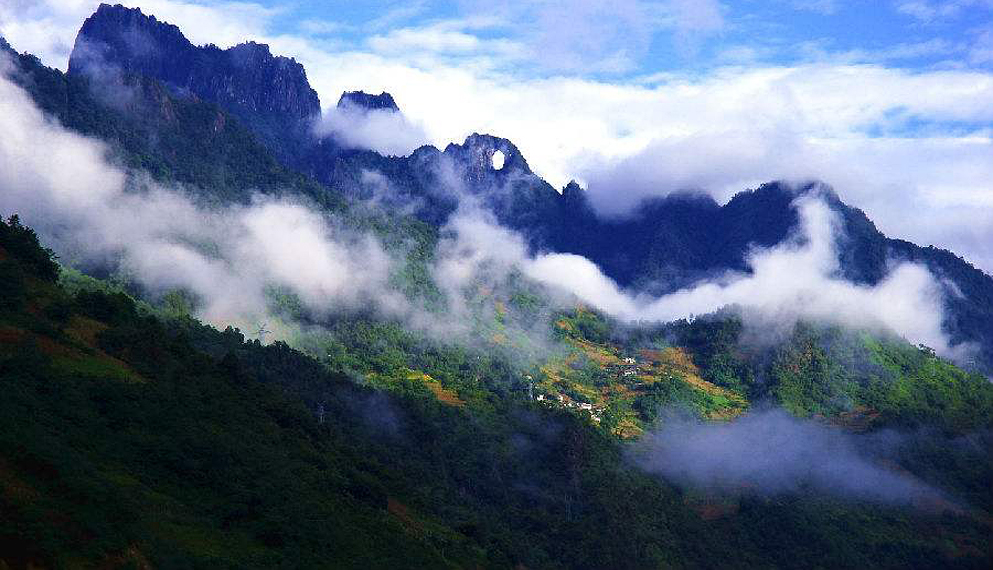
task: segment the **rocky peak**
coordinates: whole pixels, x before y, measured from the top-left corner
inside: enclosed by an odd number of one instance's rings
[[[303,66],[291,58],[272,56],[267,45],[249,42],[224,50],[212,45],[200,47],[192,45],[176,26],[160,21],[136,8],[101,4],[94,14],[87,18],[77,36],[69,64],[69,73],[87,73],[111,66],[127,73],[139,74],[160,80],[179,92],[188,93],[223,106],[251,123],[287,124],[301,123],[320,113],[320,103],[316,92],[309,86]]]
[[[388,92],[383,92],[378,95],[371,94],[360,91],[349,91],[342,94],[337,104],[338,108],[348,107],[359,108],[366,110],[391,110],[399,113],[399,109],[392,96]]]
[[[92,68],[113,65],[126,72],[132,71],[162,79],[170,79],[171,71],[189,61],[194,48],[177,27],[157,20],[154,16],[147,16],[138,8],[128,8],[118,5],[101,4],[95,12],[85,20],[77,35],[74,47],[70,56],[68,69],[70,74],[88,73]]]
[[[570,182],[563,188],[562,192],[562,196],[566,198],[572,199],[576,199],[580,198],[584,196],[584,192],[578,183],[574,180],[570,180]]]
[[[462,145],[450,144],[444,149],[444,154],[465,167],[469,178],[478,178],[481,174],[495,172],[522,174],[528,176],[534,176],[523,156],[515,145],[510,140],[485,134],[474,133],[468,137]],[[503,158],[500,168],[496,168],[499,158]],[[498,152],[503,156],[494,160]]]

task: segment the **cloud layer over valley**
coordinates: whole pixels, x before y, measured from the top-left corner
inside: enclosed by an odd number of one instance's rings
[[[0,210],[20,213],[69,264],[120,259],[123,272],[152,293],[184,288],[200,300],[200,314],[215,325],[246,325],[265,317],[269,287],[286,288],[317,314],[369,308],[423,330],[465,332],[468,309],[462,296],[469,286],[497,287],[515,270],[549,287],[564,308],[578,299],[625,321],[666,321],[713,311],[727,305],[740,305],[751,323],[788,327],[799,318],[896,331],[913,342],[923,342],[946,354],[952,353],[942,329],[942,289],[926,270],[910,264],[899,265],[876,287],[854,285],[836,277],[837,263],[834,248],[837,230],[833,215],[823,201],[809,197],[798,202],[803,227],[794,239],[773,248],[751,253],[751,275],[729,275],[657,298],[619,288],[585,257],[554,253],[531,256],[519,235],[496,224],[449,175],[447,192],[462,196],[461,207],[445,227],[429,272],[451,306],[443,323],[401,294],[389,281],[399,262],[372,234],[357,232],[299,202],[257,197],[251,205],[201,208],[181,192],[156,185],[140,174],[129,175],[108,162],[103,144],[69,132],[43,116],[19,87],[0,79],[3,137],[0,141]]]

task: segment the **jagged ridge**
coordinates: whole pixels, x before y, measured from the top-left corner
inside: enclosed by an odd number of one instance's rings
[[[320,101],[316,92],[310,86],[303,66],[291,58],[271,55],[268,45],[248,42],[223,50],[212,44],[198,47],[189,42],[177,27],[143,14],[140,9],[101,4],[94,14],[87,18],[79,31],[70,57],[68,71],[70,75],[103,75],[108,66],[127,74],[137,74],[159,79],[180,93],[189,94],[223,106],[250,125],[277,149],[290,143],[320,110]]]
[[[509,140],[474,133],[461,145],[451,144],[442,152],[430,146],[419,149],[408,157],[384,157],[372,151],[339,148],[331,139],[315,141],[305,129],[286,129],[286,123],[271,122],[272,111],[286,112],[297,120],[319,111],[319,100],[307,83],[303,67],[290,59],[273,57],[265,46],[250,43],[223,51],[213,46],[194,48],[175,26],[162,23],[133,9],[103,5],[82,27],[70,68],[75,73],[91,55],[91,39],[102,45],[97,61],[116,64],[129,71],[146,74],[214,101],[241,117],[280,158],[329,187],[354,196],[362,171],[373,170],[385,174],[398,198],[420,205],[417,214],[422,220],[442,225],[458,204],[451,192],[440,189],[439,168],[444,161],[462,178],[466,191],[481,196],[500,222],[523,233],[533,249],[575,253],[589,258],[623,286],[663,285],[658,292],[684,286],[700,278],[730,269],[747,270],[745,256],[752,245],[771,246],[788,236],[797,219],[791,204],[796,193],[785,184],[771,184],[739,195],[722,207],[708,197],[680,194],[646,201],[630,220],[600,219],[577,186],[561,194],[532,172],[518,149]],[[918,261],[964,294],[948,296],[949,317],[946,323],[955,340],[979,342],[985,353],[986,368],[993,366],[993,279],[944,249],[923,248],[882,235],[864,214],[832,195],[829,204],[841,215],[849,238],[838,246],[842,275],[855,282],[874,284],[884,276],[889,259]],[[396,102],[386,92],[378,96],[357,92],[341,97],[379,108]],[[506,155],[505,167],[496,172],[488,160],[497,149]],[[138,49],[145,41],[155,49]]]

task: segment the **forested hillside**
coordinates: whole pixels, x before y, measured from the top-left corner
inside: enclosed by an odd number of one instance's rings
[[[950,252],[885,237],[866,216],[822,184],[768,183],[721,204],[692,192],[650,200],[629,218],[602,218],[576,183],[559,192],[532,172],[521,151],[508,139],[473,133],[464,142],[393,157],[317,134],[320,104],[301,65],[252,42],[225,50],[190,44],[178,29],[134,9],[102,5],[81,30],[66,74],[0,41],[0,108],[25,115],[0,144],[0,342],[0,568],[667,568],[671,567],[988,568],[993,558],[993,279]],[[660,300],[709,297],[765,272],[769,263],[782,271],[733,299],[666,319]],[[800,287],[800,301],[776,305],[762,295],[815,266],[814,295]],[[393,96],[346,92],[338,107],[400,114]],[[35,135],[46,148],[34,171],[12,160]],[[82,179],[59,144],[92,161],[98,176]],[[596,299],[560,285],[571,277],[597,289]],[[898,319],[876,319],[885,303],[896,306]],[[911,334],[929,335],[942,345],[907,341]],[[153,49],[137,49],[131,38],[147,36]]]
[[[818,491],[768,495],[739,491],[676,486],[641,470],[624,448],[650,454],[653,450],[622,442],[654,424],[658,409],[680,409],[704,419],[739,415],[762,390],[747,380],[758,370],[728,351],[739,326],[733,318],[677,324],[672,331],[643,332],[615,345],[609,323],[582,308],[556,324],[576,351],[561,364],[550,362],[536,391],[563,395],[553,403],[500,382],[510,364],[449,349],[416,348],[410,341],[375,333],[378,351],[355,343],[345,348],[354,368],[369,370],[365,383],[342,375],[279,342],[264,347],[235,330],[217,331],[186,318],[166,319],[160,311],[94,280],[63,275],[30,230],[13,219],[0,224],[0,264],[5,290],[0,325],[0,375],[3,391],[0,438],[0,560],[10,567],[100,566],[325,567],[455,566],[604,567],[763,565],[806,567],[812,557],[829,566],[985,566],[989,553],[989,432],[993,393],[989,385],[906,345],[868,338],[820,346],[838,333],[798,329],[796,338],[777,352],[767,370],[777,378],[769,388],[784,406],[800,414],[824,414],[825,429],[863,431],[882,425],[919,428],[900,443],[879,448],[881,469],[899,468],[947,490],[903,498],[862,501]],[[619,354],[660,336],[686,343],[636,356],[638,375],[626,382],[613,381]],[[852,370],[850,350],[869,351],[877,363],[874,374]],[[595,401],[599,416],[571,403]],[[400,356],[395,362],[382,360],[383,352]],[[568,364],[586,358],[584,368]]]

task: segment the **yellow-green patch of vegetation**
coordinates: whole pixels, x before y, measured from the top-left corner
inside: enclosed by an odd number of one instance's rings
[[[570,374],[572,370],[571,366],[579,357],[578,353],[572,352],[562,357],[555,358],[547,362],[540,366],[540,371],[548,380],[550,385],[562,383]]]
[[[684,383],[694,391],[692,402],[695,408],[703,415],[711,419],[730,419],[744,412],[748,406],[747,400],[739,393],[716,385],[701,377],[699,368],[694,364],[691,356],[682,347],[668,347],[661,350],[641,350],[641,357],[648,363],[647,368],[656,381],[647,384],[663,381],[675,381]]]
[[[635,415],[631,413],[622,418],[613,429],[612,432],[617,436],[623,439],[634,439],[640,437],[644,432],[644,431]]]
[[[574,338],[568,338],[569,343],[580,349],[589,359],[597,363],[601,366],[606,366],[619,363],[620,359],[617,348],[606,344],[596,343],[584,339]]]
[[[595,313],[581,307],[558,320],[555,327],[561,331],[563,340],[572,350],[564,356],[551,359],[540,368],[545,381],[540,385],[552,394],[551,404],[574,408],[573,400],[592,403],[603,409],[619,403],[627,411],[612,418],[615,434],[631,437],[641,432],[643,422],[651,423],[656,420],[660,409],[671,406],[689,406],[702,417],[715,420],[727,420],[739,415],[748,408],[747,399],[738,391],[717,385],[705,379],[687,349],[672,346],[663,348],[628,351],[610,341],[605,331],[606,322]]]
[[[80,354],[71,356],[57,356],[52,359],[52,364],[56,369],[72,374],[92,378],[104,378],[118,380],[124,382],[145,382],[145,379],[132,370],[124,362],[104,354],[92,355],[84,355]]]
[[[415,371],[411,371],[407,374],[409,379],[421,381],[435,396],[437,400],[447,405],[458,407],[464,407],[466,403],[453,391],[445,388],[435,379],[429,375],[422,372]]]
[[[73,315],[65,329],[66,334],[90,347],[97,348],[97,335],[108,328],[107,324],[97,321],[91,318],[79,315]]]
[[[365,375],[366,380],[370,385],[388,389],[401,393],[419,393],[423,395],[429,395],[441,403],[449,406],[463,408],[467,403],[459,397],[457,393],[443,386],[440,382],[429,375],[422,372],[408,369],[403,369],[394,374],[389,374],[370,372]]]

